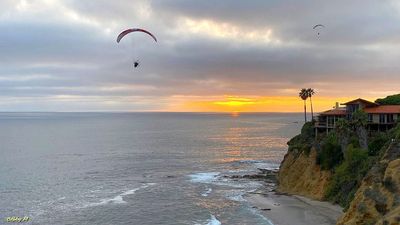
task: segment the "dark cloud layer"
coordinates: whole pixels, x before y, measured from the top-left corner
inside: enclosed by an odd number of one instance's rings
[[[0,4],[0,28],[1,32],[0,47],[0,96],[3,101],[0,105],[5,110],[38,110],[32,102],[41,98],[41,107],[48,110],[66,109],[53,102],[60,96],[69,99],[70,111],[83,106],[80,101],[88,101],[87,110],[162,110],[168,106],[168,97],[178,95],[203,96],[214,96],[227,94],[246,95],[295,95],[298,88],[305,86],[313,86],[323,95],[336,94],[339,86],[343,95],[365,95],[394,92],[398,91],[395,85],[400,82],[398,58],[400,54],[399,34],[400,5],[393,1],[358,0],[354,1],[266,1],[262,0],[246,1],[143,0],[137,1],[56,1],[51,4],[46,1],[37,0],[33,1],[5,1]],[[128,37],[119,44],[114,41],[119,31],[130,26],[140,26],[148,28],[157,35],[159,41],[156,45],[144,35],[139,34]],[[318,37],[312,26],[322,22],[325,26]],[[139,58],[142,64],[137,71],[132,70],[132,61]],[[269,29],[268,40],[262,39]],[[380,86],[372,85],[376,82],[383,82]]]

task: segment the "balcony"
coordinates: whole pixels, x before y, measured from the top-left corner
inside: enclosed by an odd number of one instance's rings
[[[334,124],[328,123],[324,121],[316,121],[315,126],[315,127],[320,128],[334,128]]]

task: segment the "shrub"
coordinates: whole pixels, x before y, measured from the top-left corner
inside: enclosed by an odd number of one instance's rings
[[[390,140],[390,139],[388,134],[382,133],[380,133],[373,137],[368,145],[368,154],[371,156],[375,156],[379,154],[381,149],[386,145],[384,144]]]
[[[304,124],[301,130],[301,134],[306,137],[310,138],[314,138],[315,135],[314,126],[312,122],[308,122]]]
[[[375,102],[382,105],[400,105],[400,94],[398,94],[394,95],[388,96],[382,99],[377,99]]]
[[[297,150],[300,152],[309,152],[312,146],[310,141],[303,136],[303,135],[300,134],[294,137],[287,143],[289,147],[288,150],[291,151]]]
[[[320,151],[318,152],[317,159],[317,164],[321,166],[321,169],[325,170],[329,170],[334,168],[336,166],[341,163],[343,159],[343,155],[341,149],[341,147],[339,143],[335,133],[331,131],[322,141]]]
[[[361,147],[360,146],[359,142],[359,138],[357,136],[353,135],[351,136],[350,137],[349,144],[357,148]]]
[[[396,126],[393,130],[393,134],[394,132],[393,137],[396,139],[400,139],[400,123],[399,118]]]
[[[345,156],[344,156],[346,161],[352,169],[360,169],[360,167],[359,166],[365,162],[368,158],[368,155],[366,151],[362,149],[354,147],[351,145],[349,145],[345,154]]]
[[[354,195],[367,171],[370,169],[371,165],[369,162],[368,155],[367,151],[359,148],[356,148],[349,144],[344,157],[344,161],[340,165],[335,168],[334,174],[328,186],[325,196],[325,198],[336,203],[340,204],[342,207],[347,208],[354,197]]]
[[[296,149],[301,152],[305,152],[307,154],[309,153],[311,148],[314,141],[315,136],[313,124],[310,122],[306,122],[303,126],[301,130],[301,134],[298,135],[294,137],[287,143],[289,147],[287,150],[292,151]]]

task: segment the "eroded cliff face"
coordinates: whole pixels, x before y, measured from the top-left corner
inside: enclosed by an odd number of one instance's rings
[[[296,151],[289,151],[285,156],[280,168],[278,175],[278,191],[283,193],[296,194],[312,198],[313,199],[322,200],[324,196],[328,183],[332,175],[330,171],[325,171],[321,170],[320,166],[316,164],[316,160],[317,154],[316,150],[312,148],[308,156],[304,151],[300,153]]]
[[[382,159],[377,164],[373,166],[364,179],[360,187],[356,192],[355,197],[351,203],[349,208],[345,213],[338,221],[337,225],[370,225],[374,224],[383,225],[396,225],[400,224],[400,142],[392,142]]]

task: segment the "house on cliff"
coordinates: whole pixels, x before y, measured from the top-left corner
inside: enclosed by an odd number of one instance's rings
[[[395,126],[397,120],[400,120],[400,105],[382,105],[359,98],[342,104],[340,104],[344,106],[340,107],[338,103],[336,105],[333,109],[322,112],[318,115],[315,125],[316,131],[317,133],[324,132],[328,132],[335,128],[336,121],[342,118],[350,120],[354,112],[360,109],[368,114],[368,122],[367,129],[375,131],[386,131],[391,128]]]

